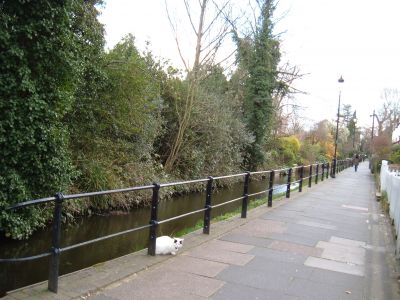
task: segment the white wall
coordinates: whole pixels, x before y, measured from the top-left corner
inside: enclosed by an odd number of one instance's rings
[[[389,211],[390,217],[394,220],[394,224],[397,236],[398,236],[396,246],[396,253],[397,257],[400,257],[400,196],[400,174],[398,171],[392,172],[389,171],[388,162],[384,160],[382,162],[380,177],[381,187],[381,192],[386,191],[388,196],[388,200],[390,207]]]

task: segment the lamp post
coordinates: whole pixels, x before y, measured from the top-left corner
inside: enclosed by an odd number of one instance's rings
[[[375,117],[377,117],[376,113],[375,115],[375,110],[374,110],[372,115],[369,116],[373,118],[372,120],[372,124],[371,139],[371,145],[372,147],[372,143],[374,135],[374,123]]]
[[[355,149],[355,143],[356,129],[357,119],[356,115],[356,111],[354,111],[353,118],[353,122],[354,126],[353,131],[353,153]]]
[[[369,168],[371,171],[372,174],[374,171],[372,165],[372,158],[373,146],[374,130],[374,123],[375,117],[377,117],[376,113],[375,115],[375,110],[374,110],[372,115],[369,116],[372,117],[372,129],[371,133],[370,150],[370,155],[369,164]]]
[[[336,177],[337,156],[337,151],[338,135],[339,123],[340,109],[341,93],[341,89],[339,92],[339,97],[338,106],[336,128],[335,142],[334,155],[332,171],[331,177],[334,178]],[[341,75],[341,77],[338,80],[339,83],[343,83],[344,81],[344,80]]]

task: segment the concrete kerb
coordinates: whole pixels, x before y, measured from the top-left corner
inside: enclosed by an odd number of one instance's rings
[[[84,299],[89,296],[100,292],[139,275],[143,271],[150,269],[169,259],[173,258],[173,256],[147,256],[147,248],[139,251],[122,256],[109,261],[103,262],[84,269],[63,275],[59,277],[59,290],[57,295],[47,290],[47,281],[41,282],[12,291],[8,292],[4,299]],[[291,198],[285,198],[284,194],[281,198],[274,199],[272,207],[268,207],[266,203],[248,211],[246,219],[240,218],[240,214],[225,220],[211,223],[210,235],[203,234],[201,229],[189,233],[184,236],[185,241],[184,246],[180,253],[188,251],[205,243],[211,240],[217,239],[223,235],[243,225],[265,213],[283,205],[300,197],[312,189],[320,188],[332,180],[324,180],[317,185],[313,184],[312,188],[303,187],[303,192],[291,191]]]

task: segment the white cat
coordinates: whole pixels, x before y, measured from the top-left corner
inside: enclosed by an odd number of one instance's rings
[[[169,254],[176,255],[176,253],[183,245],[183,243],[184,239],[178,238],[172,238],[168,236],[161,236],[156,239],[156,254]]]

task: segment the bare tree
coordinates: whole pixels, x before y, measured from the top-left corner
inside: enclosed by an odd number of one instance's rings
[[[294,95],[297,94],[304,94],[306,93],[294,87],[294,82],[297,80],[302,78],[306,74],[301,73],[297,66],[292,66],[287,62],[279,67],[278,74],[278,79],[279,85],[275,92],[273,96],[273,102],[275,113],[276,119],[275,130],[275,134],[279,135],[284,134],[288,130],[289,124],[297,124],[296,120],[297,116],[297,112],[300,107],[296,102]]]
[[[396,89],[390,89],[386,88],[382,93],[381,98],[385,101],[382,107],[378,112],[376,116],[378,128],[378,135],[386,135],[391,138],[394,130],[400,125],[400,92]]]
[[[194,58],[192,66],[185,56],[182,47],[183,38],[178,33],[178,25],[173,20],[168,7],[167,0],[165,3],[168,18],[172,29],[174,33],[176,45],[187,75],[187,81],[188,85],[186,95],[183,100],[183,104],[176,102],[175,108],[178,119],[178,127],[172,143],[171,148],[165,163],[165,168],[167,171],[171,170],[179,156],[180,151],[185,139],[185,134],[191,123],[191,116],[198,92],[199,84],[207,75],[207,67],[212,66],[219,65],[225,62],[234,52],[217,61],[217,55],[230,31],[230,27],[224,16],[229,15],[230,1],[226,1],[219,5],[214,1],[206,0],[200,0],[197,2],[187,0],[183,0],[187,19],[195,40]],[[199,7],[190,7],[194,3],[198,3]],[[197,8],[199,15],[194,14]]]

